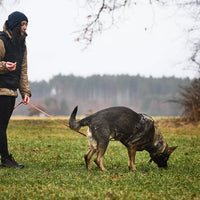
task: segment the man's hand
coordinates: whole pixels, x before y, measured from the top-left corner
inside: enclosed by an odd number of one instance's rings
[[[17,65],[16,61],[15,63],[10,62],[6,62],[6,68],[10,71],[14,71],[16,68],[16,63]]]
[[[29,103],[30,99],[29,96],[25,95],[23,99],[23,104],[25,104]]]

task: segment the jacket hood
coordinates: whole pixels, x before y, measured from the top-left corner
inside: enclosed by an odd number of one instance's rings
[[[12,38],[11,33],[7,30],[6,25],[7,21],[6,21],[3,26],[3,31],[8,35],[10,39]]]

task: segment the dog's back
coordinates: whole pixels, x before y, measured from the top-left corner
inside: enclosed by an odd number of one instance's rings
[[[79,107],[75,107],[70,117],[69,124],[71,129],[76,130],[80,129],[80,127],[85,126],[89,126],[91,129],[93,126],[98,127],[98,125],[104,125],[104,127],[108,126],[110,130],[111,129],[117,129],[125,133],[126,132],[132,132],[136,125],[140,120],[140,115],[128,108],[124,107],[112,107],[105,109],[102,110],[80,120],[81,121],[76,121],[76,116],[78,108]]]

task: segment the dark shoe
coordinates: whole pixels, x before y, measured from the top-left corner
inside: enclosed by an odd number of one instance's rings
[[[15,167],[24,168],[24,164],[18,164],[14,159],[12,156],[12,154],[10,154],[7,158],[3,160],[0,166],[1,167],[9,167],[7,168]]]

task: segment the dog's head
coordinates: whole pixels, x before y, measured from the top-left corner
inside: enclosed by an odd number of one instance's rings
[[[158,166],[158,167],[162,168],[166,168],[168,167],[167,162],[169,158],[169,157],[171,154],[178,146],[173,146],[175,147],[166,147],[165,151],[162,153],[151,156],[151,158],[150,162],[154,161]]]

